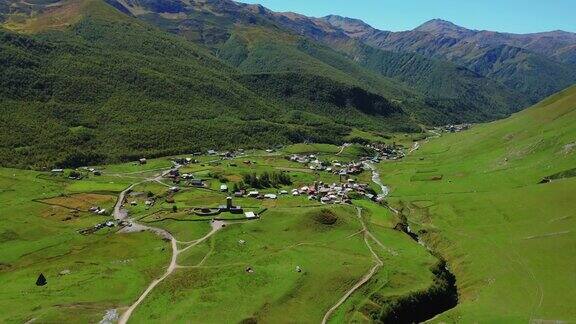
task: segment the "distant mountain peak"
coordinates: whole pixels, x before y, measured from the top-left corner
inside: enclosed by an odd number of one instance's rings
[[[450,32],[463,33],[471,31],[463,27],[457,25],[449,21],[436,18],[438,19],[433,19],[426,22],[413,30],[418,31],[427,32],[442,33],[446,33]]]
[[[417,28],[425,28],[431,26],[453,27],[458,27],[457,25],[449,21],[439,18],[434,18],[436,19],[432,19],[424,23],[420,26]]]
[[[271,13],[271,11],[265,7],[259,4],[249,4],[245,6],[251,11],[256,14],[267,14]]]
[[[359,19],[345,17],[337,15],[328,15],[319,19],[341,30],[350,36],[358,36],[375,31],[373,27],[363,21]]]
[[[363,25],[370,26],[363,21],[359,19],[346,17],[338,15],[327,15],[327,16],[320,18],[326,21],[337,23],[339,22],[342,23],[346,23]]]

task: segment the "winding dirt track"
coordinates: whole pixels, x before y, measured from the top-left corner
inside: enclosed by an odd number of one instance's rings
[[[123,207],[126,196],[135,186],[147,182],[158,182],[163,184],[160,180],[172,170],[180,168],[180,165],[176,165],[175,167],[164,171],[159,175],[133,184],[120,193],[117,201],[114,207],[113,216],[117,221],[127,221],[129,225],[120,230],[119,233],[132,233],[145,231],[149,231],[165,239],[170,241],[172,249],[172,255],[170,264],[164,274],[159,278],[154,280],[150,284],[139,297],[121,316],[118,323],[122,324],[126,324],[134,311],[153,290],[155,287],[169,276],[178,268],[177,259],[179,254],[205,241],[224,227],[227,223],[220,221],[212,221],[212,230],[202,238],[188,242],[180,242],[169,232],[163,229],[140,224],[129,218],[128,212]],[[187,245],[181,249],[178,248],[178,243]]]
[[[338,151],[335,155],[338,156],[342,154],[346,147],[347,147],[351,145],[346,143],[344,144],[340,147],[339,153]]]
[[[362,228],[361,232],[363,233],[365,243],[376,262],[374,266],[349,290],[345,294],[337,303],[328,310],[322,320],[322,324],[325,324],[336,310],[356,291],[373,277],[376,272],[383,266],[383,262],[375,252],[369,242],[370,239],[381,248],[389,253],[393,256],[397,256],[398,252],[384,245],[370,232],[363,219],[361,214],[362,210],[360,207],[357,207],[357,216],[362,224]],[[389,195],[389,188],[385,185],[382,182],[376,168],[373,164],[366,162],[364,165],[372,171],[372,181],[381,187],[383,193],[378,196],[385,197]],[[419,148],[419,144],[417,141],[412,151]],[[394,212],[398,213],[399,212],[391,207],[388,207]]]
[[[375,252],[369,242],[369,238],[373,240],[379,245],[383,246],[372,234],[367,227],[362,217],[361,212],[361,208],[357,207],[357,215],[362,225],[362,230],[364,238],[365,243],[372,255],[374,260],[376,261],[375,265],[350,289],[348,290],[340,300],[327,311],[322,320],[322,324],[325,324],[335,311],[357,290],[361,287],[372,278],[377,271],[383,266],[383,262],[380,258]]]
[[[163,276],[159,278],[154,280],[141,295],[135,303],[134,303],[124,312],[118,322],[121,324],[127,323],[131,315],[136,308],[146,297],[157,285],[165,279],[175,270],[176,266],[177,253],[177,248],[175,240],[172,240],[171,242],[173,253],[170,265]]]
[[[418,142],[414,142],[414,144],[412,148],[410,148],[408,152],[409,154],[412,153],[420,148],[420,143]]]
[[[173,253],[172,256],[171,261],[164,275],[159,278],[154,280],[140,296],[122,315],[119,321],[120,324],[124,324],[127,323],[133,312],[137,307],[152,291],[156,286],[164,280],[178,268],[177,259],[179,254],[205,241],[218,231],[224,227],[225,223],[221,221],[212,221],[212,230],[205,236],[195,241],[190,242],[190,244],[182,249],[178,249],[178,241],[170,234],[164,230],[160,230],[161,232],[165,232],[169,234]],[[154,228],[150,228],[142,225],[143,228],[156,232]]]
[[[125,197],[136,185],[148,182],[158,182],[163,184],[160,180],[173,169],[177,169],[181,166],[177,165],[172,169],[167,170],[157,177],[147,179],[133,184],[121,192],[114,208],[113,215],[115,219],[129,221],[130,225],[121,230],[120,233],[140,232],[146,230],[154,233],[171,242],[172,252],[171,261],[165,273],[159,278],[154,280],[139,297],[122,315],[119,320],[118,324],[126,324],[134,311],[153,290],[159,284],[174,272],[174,270],[180,267],[177,263],[177,259],[179,254],[203,242],[215,234],[227,224],[221,221],[212,221],[212,230],[206,235],[198,240],[187,242],[183,242],[177,241],[173,235],[164,229],[146,226],[137,223],[129,219],[127,211],[123,208],[123,204]],[[373,249],[369,241],[371,240],[388,252],[393,255],[397,255],[396,251],[386,247],[370,232],[362,217],[362,209],[357,206],[357,216],[362,226],[362,231],[365,243],[375,261],[374,266],[352,287],[344,294],[340,300],[327,311],[322,320],[322,324],[325,324],[335,311],[356,291],[371,279],[382,266],[384,263]],[[374,166],[370,164],[369,168],[373,171],[373,181],[382,187],[383,192],[382,196],[388,195],[388,188],[382,184]],[[410,153],[419,148],[419,143],[416,142]],[[344,144],[336,155],[341,154],[346,147]],[[183,244],[188,245],[180,249],[178,248],[178,244]]]
[[[113,216],[115,219],[120,221],[128,219],[128,215],[127,211],[123,208],[123,204],[126,196],[134,187],[140,184],[148,182],[153,182],[153,181],[162,183],[161,179],[171,171],[179,169],[182,166],[177,165],[172,168],[168,170],[164,170],[161,174],[155,177],[146,179],[142,181],[133,184],[120,193],[113,210]]]

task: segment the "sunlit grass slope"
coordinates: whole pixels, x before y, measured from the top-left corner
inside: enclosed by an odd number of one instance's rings
[[[391,203],[400,208],[408,217],[414,228],[418,230],[447,258],[457,277],[461,303],[458,307],[442,316],[437,320],[526,322],[539,319],[575,321],[576,312],[572,306],[576,303],[576,280],[573,272],[576,267],[576,259],[573,252],[576,248],[576,199],[576,178],[572,178],[576,164],[576,87],[572,87],[508,119],[474,127],[466,132],[446,135],[422,144],[422,148],[402,162],[381,165],[384,181],[392,186]],[[539,183],[547,177],[554,178],[550,183]]]
[[[78,234],[77,230],[90,227],[109,218],[88,212],[88,208],[97,204],[110,210],[115,201],[117,191],[102,191],[95,180],[91,189],[85,188],[83,192],[77,192],[72,186],[72,182],[65,179],[35,172],[10,169],[0,169],[0,280],[2,287],[0,294],[0,323],[21,323],[33,320],[41,322],[97,322],[102,319],[105,310],[130,303],[151,279],[161,274],[168,261],[167,244],[149,233],[134,235],[120,235],[107,229],[102,230],[95,235],[85,236]],[[35,283],[41,272],[47,278],[47,285],[38,288]],[[113,180],[121,189],[128,185],[119,178],[104,177],[109,184]]]

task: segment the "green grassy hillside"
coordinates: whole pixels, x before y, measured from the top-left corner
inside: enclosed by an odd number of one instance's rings
[[[576,301],[576,282],[573,275],[576,260],[572,252],[576,248],[574,194],[576,190],[576,178],[573,171],[576,166],[576,87],[572,87],[508,119],[474,127],[463,133],[445,135],[422,145],[421,149],[401,162],[380,165],[384,180],[392,187],[391,203],[409,218],[412,227],[420,232],[448,261],[457,278],[461,305],[436,319],[439,321],[522,322],[541,320],[558,320],[570,322],[576,320],[576,314],[572,306]],[[539,183],[550,175],[554,179],[548,183]]]
[[[87,211],[94,203],[109,209],[114,203],[116,193],[126,187],[131,180],[108,176],[99,183],[106,185],[107,189],[95,182],[82,193],[74,189],[74,182],[37,172],[1,168],[0,173],[0,258],[0,279],[4,284],[0,294],[2,309],[0,323],[24,322],[37,319],[43,322],[97,322],[103,317],[103,311],[118,303],[124,304],[131,302],[148,282],[160,274],[170,256],[163,251],[170,248],[167,244],[148,232],[141,235],[119,235],[107,228],[94,235],[88,236],[80,235],[75,231],[105,221],[110,217],[95,215]],[[47,286],[37,287],[35,282],[41,272],[47,278]]]
[[[181,183],[179,193],[169,193],[170,180],[157,175],[172,166],[169,158],[152,159],[145,165],[130,163],[97,166],[103,175],[71,180],[64,176],[41,172],[0,168],[0,281],[5,284],[0,292],[0,304],[8,306],[0,314],[0,322],[98,322],[110,311],[124,312],[152,280],[161,276],[166,269],[172,252],[170,244],[148,232],[119,232],[118,227],[102,229],[92,234],[81,235],[77,231],[111,219],[110,212],[120,192],[134,183],[125,207],[132,218],[140,224],[167,230],[179,241],[178,268],[155,288],[136,309],[129,323],[196,321],[206,323],[253,321],[268,323],[284,322],[287,313],[294,322],[320,322],[326,312],[374,266],[376,257],[384,263],[371,280],[353,295],[330,319],[337,323],[349,318],[348,312],[361,304],[366,316],[376,316],[380,311],[377,304],[416,292],[426,291],[436,282],[431,270],[438,261],[424,248],[394,228],[396,222],[391,212],[366,199],[355,200],[354,205],[324,205],[305,196],[282,195],[273,200],[260,200],[247,197],[233,199],[247,211],[262,211],[260,220],[246,221],[242,214],[222,213],[217,217],[228,220],[225,228],[197,245],[190,245],[210,231],[210,217],[198,217],[191,210],[199,206],[219,206],[229,194],[218,191],[222,179],[228,179],[230,185],[242,179],[244,174],[285,171],[292,183],[281,188],[300,187],[317,181],[334,182],[340,177],[330,173],[314,173],[307,167],[284,158],[288,153],[315,154],[323,160],[352,161],[364,155],[362,146],[349,146],[341,152],[339,147],[326,144],[308,145],[296,144],[280,152],[247,151],[245,156],[214,162],[214,156],[197,156],[201,163],[184,166],[180,171],[194,174],[206,180],[207,188],[188,187]],[[107,215],[96,215],[88,210],[92,205],[108,209]],[[36,279],[42,272],[49,282],[44,286],[35,286]],[[371,175],[365,171],[356,179],[367,182]],[[376,239],[369,239],[362,234],[364,225]],[[154,206],[144,206],[147,199],[155,199]],[[280,188],[265,188],[261,192],[277,192]],[[241,163],[247,159],[255,162],[250,164]]]
[[[302,41],[298,49],[316,59],[339,69],[371,85],[376,83],[365,77],[370,74],[373,80],[379,75],[397,88],[400,84],[412,90],[413,94],[391,93],[399,100],[413,99],[406,102],[407,109],[415,114],[420,120],[429,124],[442,124],[462,122],[481,122],[506,117],[512,113],[526,107],[532,102],[529,97],[499,82],[467,68],[445,61],[430,58],[414,53],[400,53],[383,50],[364,44],[360,41],[329,33],[324,34],[311,27],[319,28],[314,19],[302,18],[287,25],[283,20],[279,20],[278,24],[306,37],[319,40],[323,45],[309,41]],[[282,69],[289,68],[293,70],[306,69],[306,64],[287,67],[276,63],[280,60],[268,51],[259,49],[257,55],[247,53],[241,59],[247,59],[256,55],[259,69],[263,62],[270,60],[273,67]],[[268,49],[278,43],[281,38],[270,36],[263,45]],[[231,40],[235,49],[242,48],[242,43],[237,40],[237,34],[232,33]],[[363,68],[350,69],[350,60]],[[292,53],[294,49],[285,49],[277,53]],[[390,93],[391,87],[384,87],[384,93]],[[301,56],[297,61],[306,62]],[[363,78],[358,72],[363,70]]]
[[[517,91],[523,94],[533,102],[535,102],[572,84],[576,81],[576,64],[566,62],[562,63],[543,55],[539,55],[522,48],[504,45],[500,45],[489,49],[482,53],[471,53],[460,59],[460,61],[474,71],[500,82],[508,87]]]

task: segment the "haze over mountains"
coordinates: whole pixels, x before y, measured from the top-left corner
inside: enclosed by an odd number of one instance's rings
[[[277,13],[258,5],[249,5],[226,0],[88,0],[70,1],[10,0],[0,5],[0,65],[5,72],[0,78],[2,105],[1,163],[5,165],[33,164],[37,167],[63,166],[132,158],[143,155],[163,155],[218,146],[243,145],[254,146],[307,141],[340,143],[354,128],[385,133],[397,131],[417,131],[424,125],[486,121],[504,117],[576,82],[576,34],[562,32],[518,35],[469,30],[440,20],[431,21],[411,31],[395,33],[377,30],[358,20],[335,16],[313,18],[293,13]],[[51,152],[58,149],[63,153],[55,157]]]

